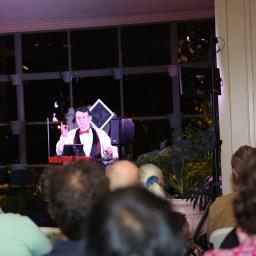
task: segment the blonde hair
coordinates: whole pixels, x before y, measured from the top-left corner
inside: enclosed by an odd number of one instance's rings
[[[164,186],[164,179],[163,174],[161,169],[155,165],[150,163],[151,164],[145,164],[139,167],[140,173],[140,183],[145,187],[151,192],[156,195],[162,198],[166,198],[166,194],[163,188]]]

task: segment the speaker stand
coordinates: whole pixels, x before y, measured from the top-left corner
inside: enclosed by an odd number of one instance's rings
[[[119,145],[118,148],[118,152],[119,160],[125,159],[124,158],[126,154],[126,149],[124,145]]]

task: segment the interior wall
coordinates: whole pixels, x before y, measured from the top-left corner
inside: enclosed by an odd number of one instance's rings
[[[253,0],[215,0],[215,13],[216,35],[218,39],[217,47],[221,49],[217,55],[218,65],[221,71],[221,76],[223,80],[222,94],[219,98],[220,128],[220,137],[222,141],[221,164],[222,168],[223,188],[223,193],[226,194],[232,190],[231,175],[231,169],[230,160],[233,153],[242,145],[248,145],[255,146],[255,95],[256,55],[254,47],[256,40],[256,19],[255,15],[256,9],[256,2]]]

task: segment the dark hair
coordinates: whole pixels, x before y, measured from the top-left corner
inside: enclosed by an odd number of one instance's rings
[[[103,201],[96,205],[92,213],[88,229],[87,240],[86,255],[96,256],[101,255],[108,256],[112,255],[125,256],[129,255],[140,256],[151,256],[184,255],[185,250],[185,243],[179,225],[176,224],[175,216],[171,210],[169,204],[164,200],[154,195],[143,188],[137,187],[130,187],[115,191]]]
[[[75,109],[75,113],[79,111],[80,112],[86,113],[87,112],[90,117],[91,115],[91,113],[88,107],[86,106],[80,106]]]
[[[256,234],[256,154],[253,154],[247,161],[243,167],[240,176],[240,190],[238,195],[234,202],[234,210],[238,225],[243,229],[249,234]]]
[[[51,174],[46,176],[49,180],[45,184],[46,195],[49,201],[49,208],[63,233],[71,240],[79,240],[83,235],[83,228],[87,220],[90,211],[99,198],[109,192],[108,181],[104,174],[104,170],[102,167],[88,161],[79,161],[59,167],[53,168]]]

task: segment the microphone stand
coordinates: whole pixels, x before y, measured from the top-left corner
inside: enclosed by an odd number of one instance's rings
[[[221,192],[219,184],[219,178],[221,174],[220,160],[221,144],[219,132],[218,117],[218,97],[221,93],[221,80],[218,69],[216,68],[214,54],[215,52],[214,47],[218,40],[210,34],[209,47],[209,67],[210,77],[209,81],[210,85],[210,97],[211,106],[212,126],[212,144],[214,149],[213,152],[213,158],[212,162],[213,166],[213,189],[210,200],[207,205],[203,215],[200,221],[193,234],[193,240],[195,241],[200,233],[200,231],[204,223],[207,218],[210,207],[216,198],[216,197],[221,195]]]

